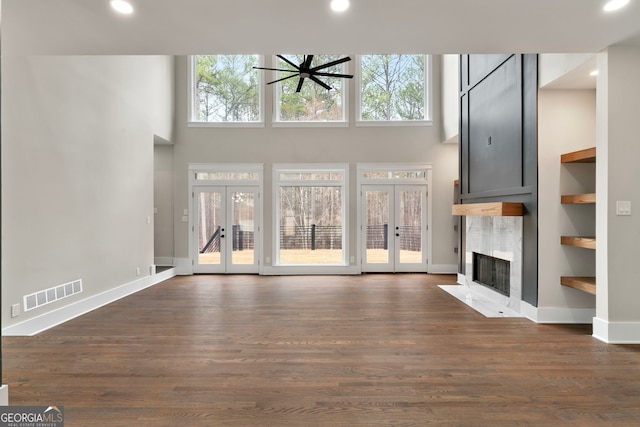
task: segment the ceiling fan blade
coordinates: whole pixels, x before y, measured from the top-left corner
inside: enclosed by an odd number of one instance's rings
[[[309,70],[311,65],[311,63],[313,59],[314,55],[307,55],[305,59],[303,68],[307,70]]]
[[[318,66],[310,69],[310,71],[315,71],[330,67],[344,63],[350,61],[351,59],[350,57],[346,57]]]
[[[313,76],[310,76],[309,78],[316,83],[328,90],[332,90],[331,86],[330,86]]]
[[[277,55],[277,57],[284,61],[293,67],[297,70],[300,70],[300,67],[282,55]]]
[[[296,91],[298,94],[301,90],[304,82],[304,78],[302,77],[301,77],[298,84]]]
[[[276,71],[285,72],[291,72],[298,73],[299,71],[300,70],[282,69],[273,68],[259,67],[252,67],[253,69],[266,70]]]
[[[355,77],[353,75],[341,74],[331,73],[317,72],[313,72],[313,75],[321,76],[326,77],[332,77],[347,78],[351,78]]]
[[[298,76],[298,74],[294,74],[289,76],[267,83],[267,85],[269,85],[285,80]]]

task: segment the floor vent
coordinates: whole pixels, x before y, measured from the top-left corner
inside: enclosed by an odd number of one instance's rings
[[[82,279],[67,283],[31,294],[24,296],[24,311],[28,311],[59,300],[79,293],[83,291]]]

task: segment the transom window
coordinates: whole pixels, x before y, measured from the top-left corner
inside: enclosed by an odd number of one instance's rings
[[[191,57],[190,69],[190,119],[191,123],[226,124],[258,124],[262,122],[262,82],[260,73],[252,67],[261,65],[261,57],[257,55],[198,55]]]
[[[276,265],[346,265],[346,186],[348,179],[348,165],[305,166],[301,165],[274,165],[274,179],[277,202],[276,203]]]
[[[278,72],[275,80],[284,79],[276,84],[275,107],[275,121],[281,123],[335,123],[346,122],[345,90],[346,84],[345,79],[333,77],[316,77],[333,89],[328,90],[307,77],[300,88],[300,92],[296,92],[299,85],[299,77],[285,78],[294,74],[286,72]],[[344,55],[314,55],[311,65],[313,67],[323,65],[344,57]],[[323,69],[321,72],[347,74],[347,68],[345,63]],[[274,68],[294,70],[292,66],[276,56]],[[304,55],[282,55],[294,64],[301,64],[304,60]]]
[[[414,54],[391,54],[387,55],[365,55],[359,56],[357,93],[358,99],[358,124],[383,124],[388,123],[423,124],[430,121],[429,100],[429,56]]]

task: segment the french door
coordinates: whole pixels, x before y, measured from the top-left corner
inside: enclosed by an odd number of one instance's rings
[[[259,255],[257,251],[260,246],[259,241],[258,216],[260,212],[259,193],[257,186],[199,186],[193,188],[193,201],[194,223],[192,230],[194,250],[193,269],[194,273],[259,273]]]
[[[426,272],[427,240],[426,236],[427,230],[427,185],[390,185],[362,185],[362,208],[363,217],[361,221],[362,227],[362,272]]]

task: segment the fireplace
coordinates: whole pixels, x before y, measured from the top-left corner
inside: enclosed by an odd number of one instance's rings
[[[473,274],[472,278],[474,282],[485,286],[496,291],[505,296],[510,296],[510,262],[506,260],[501,259],[475,252],[473,252]]]
[[[522,292],[522,241],[523,237],[522,216],[466,216],[466,233],[465,274],[460,281],[468,290],[492,303],[516,313],[521,314],[520,308]],[[493,286],[492,281],[496,282]]]

